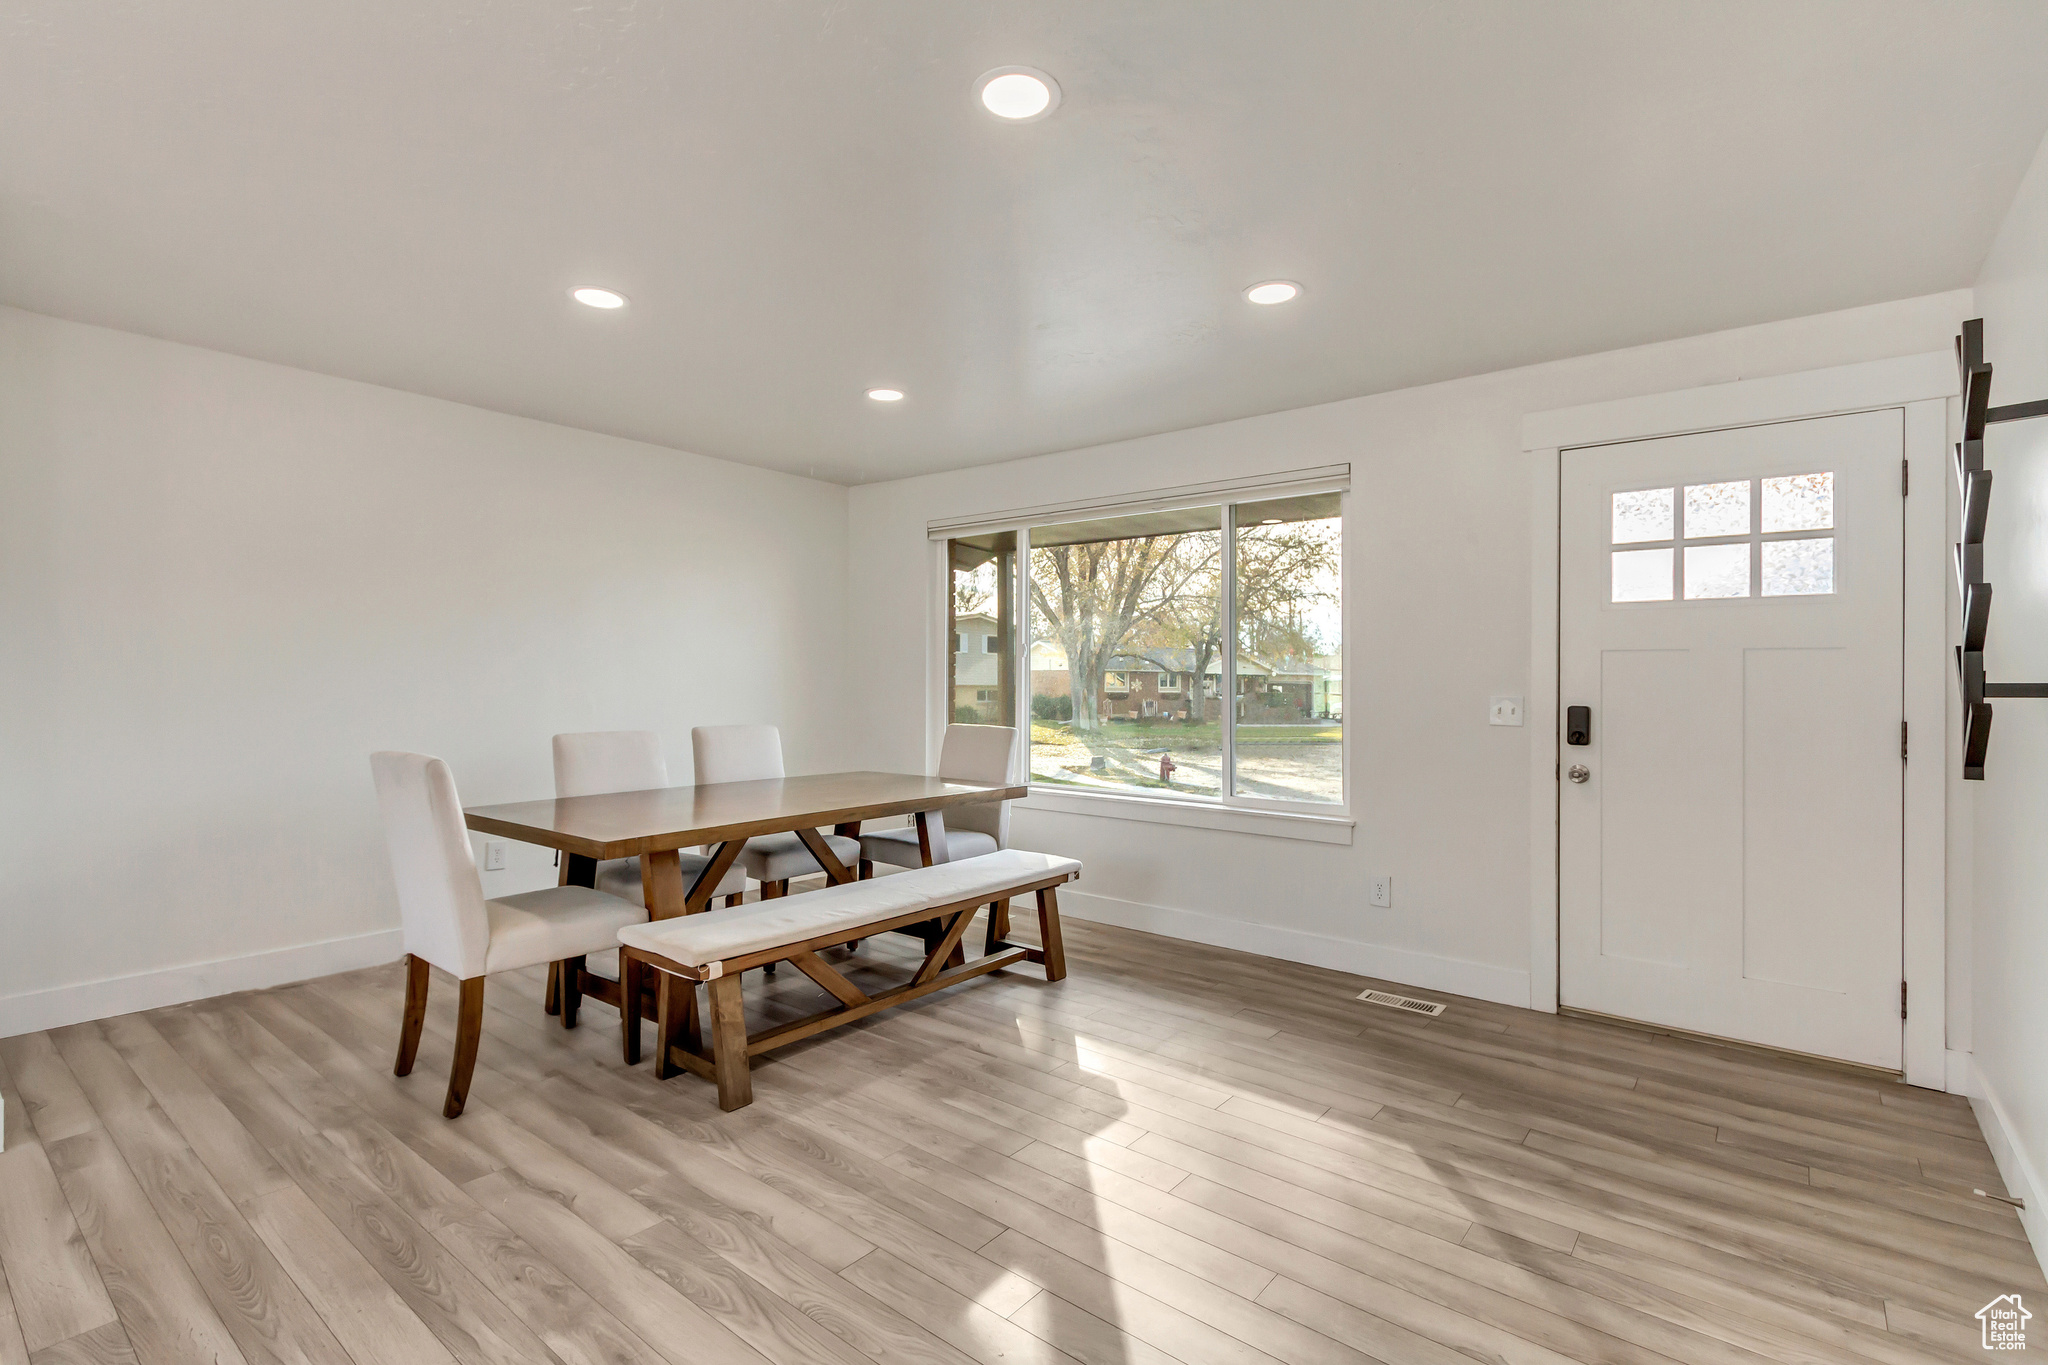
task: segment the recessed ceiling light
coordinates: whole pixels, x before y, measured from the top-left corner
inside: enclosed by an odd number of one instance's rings
[[[871,400],[883,403],[894,403],[902,400],[905,396],[902,391],[889,388],[872,388],[866,391],[866,396]]]
[[[571,290],[571,296],[578,302],[593,308],[608,310],[622,308],[627,302],[625,296],[610,290],[593,287],[582,287]]]
[[[1297,297],[1302,290],[1297,283],[1283,280],[1275,280],[1256,284],[1245,290],[1245,296],[1252,304],[1271,305],[1287,302]]]
[[[978,100],[988,112],[1007,121],[1017,122],[1032,121],[1048,116],[1060,103],[1060,88],[1051,76],[1034,68],[1012,66],[997,68],[985,73],[974,83]]]

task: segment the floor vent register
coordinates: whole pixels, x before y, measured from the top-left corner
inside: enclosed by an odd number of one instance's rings
[[[1378,990],[1368,990],[1361,993],[1357,999],[1388,1007],[1431,1016],[1442,1015],[1447,1008],[1446,1004],[1401,996]]]

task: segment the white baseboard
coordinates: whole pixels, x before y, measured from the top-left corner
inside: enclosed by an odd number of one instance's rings
[[[2004,1193],[2025,1203],[2019,1215],[2037,1259],[2048,1275],[2048,1257],[2043,1256],[2043,1248],[2048,1246],[2048,1209],[2041,1201],[2047,1188],[2018,1140],[2017,1135],[1988,1078],[1974,1070],[1974,1087],[1970,1094],[1972,1106],[2006,1187]]]
[[[1945,1089],[1947,1093],[1969,1096],[1976,1095],[1976,1080],[1972,1053],[1950,1049],[1946,1053]]]
[[[1217,917],[1194,912],[1065,889],[1059,894],[1062,913],[1077,918],[1342,971],[1523,1008],[1530,1005],[1530,976],[1524,971],[1290,929]]]
[[[402,930],[394,928],[256,953],[0,997],[0,1038],[197,1000],[237,991],[269,987],[393,961],[404,952]]]

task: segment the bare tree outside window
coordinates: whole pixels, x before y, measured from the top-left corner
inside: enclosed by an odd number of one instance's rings
[[[1222,509],[1209,507],[1036,528],[1031,533],[1028,584],[1032,629],[1032,780],[1070,785],[1165,788],[1214,794],[1220,791],[1220,735],[1216,724],[1186,723],[1169,735],[1172,699],[1160,694],[1158,652],[1187,634],[1184,622],[1214,618],[1220,611]]]
[[[1342,803],[1341,521],[1339,496],[1325,494],[1241,505],[1235,509],[1237,578],[1236,611],[1240,656],[1238,696],[1234,700],[1236,794],[1297,802]]]
[[[1223,792],[1224,750],[1233,726],[1240,746],[1238,794],[1298,802],[1341,803],[1341,654],[1338,616],[1341,524],[1336,495],[1239,506],[1236,542],[1237,695],[1226,697],[1223,508],[1182,509],[1031,529],[1027,581],[1030,616],[1031,773],[1033,782],[1218,796]],[[1245,740],[1255,744],[1251,769],[1242,766]]]

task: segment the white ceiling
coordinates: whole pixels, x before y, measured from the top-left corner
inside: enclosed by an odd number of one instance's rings
[[[789,3],[185,0],[0,0],[0,302],[846,483],[971,465],[1688,334],[1968,285],[2048,121],[2048,5],[2035,0],[1716,0],[1522,0],[1518,3],[1328,0]],[[1065,100],[1048,120],[1001,125],[971,103],[974,76],[1013,63],[1054,73]],[[1305,283],[1298,303],[1255,309],[1238,291],[1276,275]],[[566,300],[579,283],[623,290],[632,306],[603,315]],[[877,383],[909,392],[889,408],[862,398]]]

